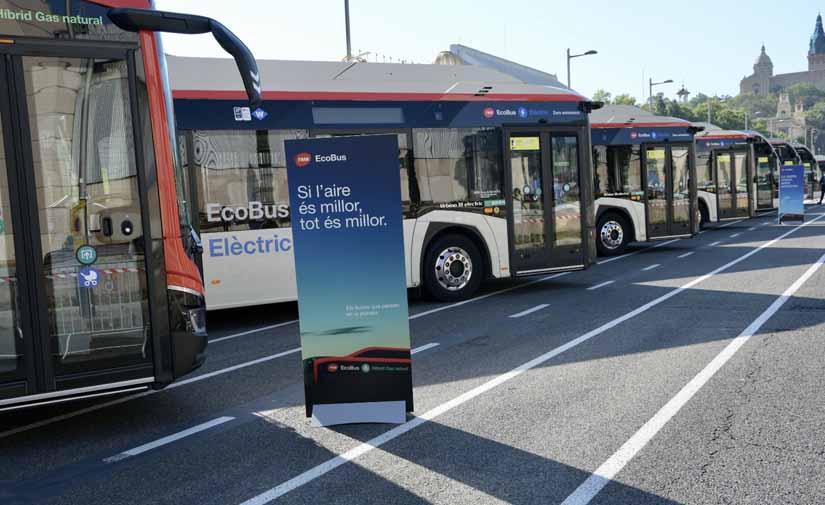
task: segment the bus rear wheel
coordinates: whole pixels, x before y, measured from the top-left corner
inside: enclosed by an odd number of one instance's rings
[[[468,299],[477,291],[481,283],[484,269],[480,252],[476,244],[466,236],[459,234],[448,234],[434,240],[428,248],[424,263],[424,288],[431,297],[440,301],[453,302]]]
[[[609,212],[602,215],[599,219],[597,225],[597,237],[596,244],[599,255],[604,256],[609,256],[621,254],[625,251],[630,238],[626,219],[615,213]]]

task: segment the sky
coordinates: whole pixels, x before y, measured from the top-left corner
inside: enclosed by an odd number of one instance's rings
[[[439,52],[459,43],[557,75],[562,82],[566,82],[565,51],[569,47],[574,54],[596,49],[597,55],[572,59],[572,88],[588,96],[601,87],[615,95],[627,93],[639,99],[648,93],[647,79],[676,81],[654,88],[672,98],[683,83],[692,94],[737,95],[740,78],[752,74],[752,67],[764,42],[777,74],[807,70],[807,46],[818,12],[825,4],[806,0],[767,1],[751,0],[744,9],[742,2],[727,0],[658,1],[633,3],[613,0],[591,0],[584,2],[550,0],[417,0],[411,3],[394,0],[350,0],[352,51],[369,51],[368,60],[431,63]],[[207,15],[220,21],[242,39],[258,59],[320,60],[339,61],[345,56],[344,0],[156,0],[158,9]],[[185,56],[228,57],[210,36],[165,35],[164,43],[167,53]]]

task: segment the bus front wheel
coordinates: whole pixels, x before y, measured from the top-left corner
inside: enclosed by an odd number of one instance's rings
[[[430,296],[440,301],[451,302],[464,300],[470,298],[478,289],[481,283],[484,270],[481,255],[477,246],[472,240],[462,234],[449,234],[436,238],[428,248],[424,264],[423,280],[425,289]]]
[[[624,252],[629,241],[630,237],[627,222],[623,217],[615,213],[607,212],[599,218],[597,226],[597,250],[600,256],[606,256],[617,255]]]

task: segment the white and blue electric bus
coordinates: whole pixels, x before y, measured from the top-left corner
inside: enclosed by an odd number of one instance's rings
[[[622,254],[629,242],[659,240],[690,237],[698,233],[700,219],[696,185],[696,169],[693,142],[695,133],[702,130],[683,119],[657,116],[635,106],[621,105],[609,105],[591,113],[591,133],[593,148],[595,209],[596,215],[596,246],[600,255]]]
[[[778,178],[780,158],[768,139],[754,131],[736,131],[713,130],[699,133],[695,139],[697,158],[697,187],[702,223],[717,223],[725,220],[752,217],[756,212],[776,209],[778,205]]]
[[[387,64],[356,62],[260,61],[261,77],[266,84],[263,106],[251,110],[244,101],[240,80],[230,71],[230,60],[169,57],[169,64],[182,157],[190,177],[185,201],[191,206],[203,245],[202,266],[205,277],[207,308],[216,309],[296,300],[296,292],[284,150],[285,139],[395,133],[398,137],[408,287],[422,287],[434,298],[447,301],[469,298],[485,278],[515,277],[587,268],[595,259],[589,113],[595,104],[565,87],[531,85],[495,70],[466,65]]]

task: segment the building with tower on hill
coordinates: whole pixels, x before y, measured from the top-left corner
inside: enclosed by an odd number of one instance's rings
[[[815,29],[810,39],[808,51],[808,70],[805,71],[774,75],[772,59],[768,56],[764,44],[753,68],[753,74],[743,78],[740,82],[740,94],[751,93],[764,96],[799,83],[809,83],[821,90],[825,91],[825,31],[823,27],[821,15],[817,15]]]

